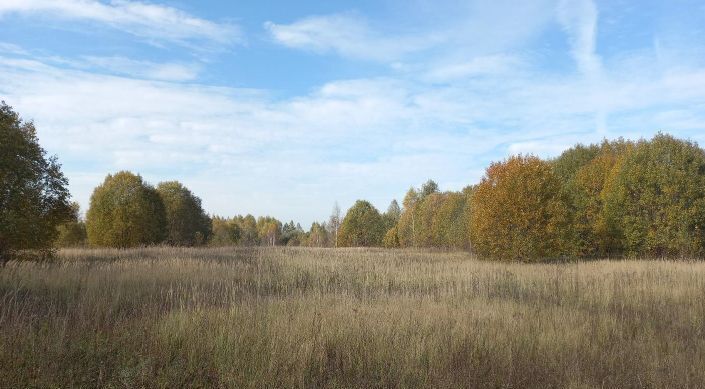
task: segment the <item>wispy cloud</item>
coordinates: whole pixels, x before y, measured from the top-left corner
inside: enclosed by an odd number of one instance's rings
[[[264,91],[207,86],[185,82],[167,82],[95,73],[91,71],[63,68],[37,60],[0,57],[0,95],[27,117],[35,119],[43,144],[64,162],[76,196],[86,205],[91,185],[88,181],[116,169],[133,169],[152,179],[179,178],[196,189],[210,211],[225,215],[237,212],[274,213],[287,219],[310,220],[312,214],[326,215],[334,196],[343,204],[376,192],[374,200],[381,208],[407,186],[432,176],[445,185],[474,183],[488,162],[508,153],[531,152],[550,157],[575,142],[598,141],[602,135],[594,132],[593,112],[603,108],[610,110],[612,126],[636,131],[637,136],[661,129],[691,136],[702,143],[705,139],[693,131],[694,124],[705,120],[701,107],[705,100],[705,70],[675,70],[654,73],[650,59],[643,58],[626,78],[608,74],[604,77],[610,93],[584,94],[589,85],[581,74],[570,77],[533,73],[501,73],[432,87],[422,81],[394,77],[331,81],[311,93],[277,100]]]
[[[16,14],[27,15],[40,15],[44,17],[86,21],[101,23],[145,39],[186,43],[195,40],[207,41],[217,44],[228,44],[240,41],[243,37],[238,27],[234,25],[217,23],[193,16],[178,9],[166,6],[127,0],[114,0],[108,3],[104,3],[96,0],[5,0],[0,2],[0,17],[9,17]]]
[[[559,4],[557,9],[559,21],[568,34],[572,49],[572,54],[580,70],[589,77],[599,77],[602,67],[601,61],[599,57],[596,53],[596,40],[598,16],[597,8],[592,0],[580,0],[576,1],[562,0]]]
[[[596,39],[598,23],[598,10],[593,0],[580,0],[576,1],[562,0],[557,7],[558,19],[567,33],[570,41],[572,54],[579,68],[591,85],[589,93],[596,95],[603,95],[605,87],[603,77],[603,71],[601,59],[596,52]],[[595,114],[596,131],[602,134],[606,133],[608,109],[602,105],[597,107]]]
[[[130,51],[116,56],[48,57],[45,51],[0,44],[0,96],[37,125],[42,143],[52,153],[59,154],[77,198],[85,205],[93,187],[109,172],[124,168],[141,172],[148,180],[179,179],[194,189],[210,212],[226,215],[240,212],[271,213],[281,218],[307,222],[327,214],[334,199],[344,207],[364,196],[383,208],[409,186],[433,177],[445,188],[458,189],[477,180],[489,162],[513,153],[535,153],[548,158],[577,142],[599,141],[603,136],[646,137],[661,129],[705,143],[705,75],[702,60],[684,64],[683,56],[697,57],[700,52],[668,51],[669,41],[615,54],[598,46],[598,26],[603,29],[606,11],[587,0],[560,3],[549,0],[532,2],[457,0],[425,24],[384,25],[372,16],[350,13],[304,17],[289,24],[265,23],[269,36],[284,47],[389,65],[381,72],[361,70],[354,79],[318,78],[298,92],[281,87],[285,92],[230,87],[231,78],[207,77],[209,84],[198,76],[209,70],[209,62],[192,63],[176,55],[132,57]],[[21,11],[24,4],[41,4],[33,0],[14,3],[0,1],[0,15],[7,17]],[[190,35],[168,40],[217,39],[202,35]],[[111,9],[123,9],[125,2],[97,3]],[[94,4],[98,2],[73,0],[56,4]],[[50,12],[54,3],[45,2],[41,12]],[[444,8],[429,0],[429,9]],[[141,29],[123,21],[120,26]]]
[[[430,48],[439,41],[440,37],[433,34],[421,35],[404,35],[390,36],[382,34],[371,27],[361,15],[351,13],[307,17],[289,24],[279,24],[269,21],[264,24],[265,28],[277,42],[288,47],[307,50],[319,53],[336,53],[343,56],[359,59],[382,61],[391,61],[399,58],[406,54]]]
[[[425,76],[429,81],[450,81],[462,78],[488,76],[497,75],[515,70],[522,65],[523,60],[515,56],[504,54],[497,54],[495,55],[479,56],[471,58],[465,61],[454,61],[431,65]]]
[[[28,52],[19,46],[17,45],[5,42],[0,42],[0,53],[3,53],[17,55],[24,55],[28,54]]]
[[[140,78],[144,78],[157,80],[178,81],[191,81],[197,78],[202,65],[195,64],[173,63],[164,63],[131,59],[123,57],[103,57],[87,56],[78,64],[81,65],[95,67],[120,74]]]

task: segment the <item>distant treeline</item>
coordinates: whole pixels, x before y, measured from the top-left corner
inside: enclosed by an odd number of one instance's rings
[[[18,115],[3,103],[0,109],[0,258],[19,250],[83,245],[121,247],[160,244],[193,246],[198,245],[282,245],[328,247],[368,246],[401,247],[428,247],[469,250],[483,257],[508,260],[615,257],[702,257],[705,252],[705,152],[695,143],[660,133],[650,140],[630,141],[621,139],[590,145],[576,145],[555,159],[543,160],[533,156],[518,155],[490,165],[481,181],[458,192],[441,192],[433,180],[407,192],[401,206],[394,199],[383,214],[367,201],[358,200],[342,218],[337,203],[327,221],[312,224],[307,231],[293,221],[284,223],[272,217],[237,216],[230,218],[207,215],[201,205],[201,200],[178,181],[163,182],[153,188],[138,175],[124,171],[109,175],[93,193],[85,219],[80,218],[77,204],[68,204],[67,182],[55,158],[47,158],[37,139],[33,123],[21,121]]]

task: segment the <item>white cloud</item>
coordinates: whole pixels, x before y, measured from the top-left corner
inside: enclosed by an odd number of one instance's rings
[[[122,0],[114,0],[108,3],[104,3],[96,0],[2,0],[0,4],[0,17],[7,17],[14,14],[33,15],[40,15],[50,18],[90,21],[105,24],[137,36],[153,40],[163,40],[177,42],[187,42],[193,40],[200,40],[212,42],[218,44],[228,44],[241,40],[241,35],[238,28],[232,25],[215,23],[211,21],[199,18],[172,7],[134,1]]]
[[[12,54],[17,55],[24,55],[28,54],[27,51],[26,51],[19,46],[10,43],[4,42],[0,42],[0,53]]]
[[[120,74],[141,78],[171,81],[190,81],[197,78],[202,66],[195,64],[171,63],[160,63],[156,62],[135,60],[123,57],[102,57],[88,56],[83,58],[83,64],[88,65]]]
[[[580,70],[592,85],[590,93],[602,95],[605,87],[603,80],[603,72],[601,59],[596,52],[596,41],[598,21],[598,10],[593,0],[580,0],[576,1],[566,0],[561,0],[557,8],[558,18],[568,35],[572,49],[572,54]],[[595,126],[598,133],[605,134],[607,130],[607,117],[609,113],[606,107],[602,105],[597,107],[595,114]]]
[[[530,54],[512,47],[541,29],[543,19],[528,12],[527,22],[520,18],[525,9],[511,11],[524,33],[496,33],[487,47],[473,46],[471,40],[486,36],[475,23],[466,29],[474,33],[448,42],[458,43],[420,59],[412,54],[427,47],[426,41],[409,38],[394,46],[394,40],[353,15],[307,18],[289,25],[266,25],[280,43],[309,50],[380,61],[400,60],[399,67],[382,77],[329,81],[295,97],[277,98],[265,91],[201,85],[193,82],[200,69],[187,64],[158,63],[118,57],[88,57],[79,65],[14,53],[20,48],[10,47],[4,57],[0,53],[0,96],[26,117],[35,119],[42,143],[64,163],[75,195],[85,205],[91,190],[108,172],[126,168],[141,172],[151,182],[178,178],[200,195],[209,211],[225,215],[249,212],[303,221],[326,217],[335,199],[344,207],[365,196],[383,209],[393,197],[402,197],[405,189],[431,178],[456,189],[476,181],[488,162],[518,152],[554,156],[573,143],[597,141],[604,135],[636,137],[663,130],[705,141],[695,130],[705,119],[705,70],[695,67],[676,67],[654,60],[657,54],[647,48],[636,56],[624,55],[604,62],[597,54],[595,39],[598,12],[590,3],[583,3],[580,13],[558,7],[579,71],[567,72],[532,67]],[[604,133],[596,133],[596,119],[610,122]],[[511,22],[499,19],[502,29]]]
[[[400,24],[409,27],[395,29],[389,21],[376,23],[356,13],[340,13],[305,17],[288,24],[269,21],[263,25],[276,42],[288,47],[324,54],[333,53],[344,57],[384,62],[397,69],[417,68],[418,54],[444,55],[462,53],[464,59],[442,65],[457,65],[458,69],[447,69],[448,72],[463,73],[462,64],[476,57],[487,57],[515,47],[533,38],[553,21],[552,11],[555,5],[555,0],[542,0],[523,2],[507,0],[487,1],[479,0],[438,2],[414,1],[400,13],[404,19]],[[423,10],[414,16],[415,8]]]
[[[576,1],[566,0],[562,0],[558,6],[558,19],[569,36],[572,49],[573,56],[580,70],[590,78],[598,77],[601,72],[602,65],[599,57],[596,53],[596,40],[598,16],[598,12],[597,8],[592,0],[580,0]]]
[[[302,49],[320,53],[334,52],[342,56],[360,59],[380,61],[388,61],[396,59],[406,54],[430,48],[441,39],[432,33],[418,36],[408,35],[388,36],[375,31],[361,16],[354,14],[335,14],[322,16],[313,16],[302,19],[290,24],[277,24],[270,21],[266,22],[264,26],[275,40],[279,43],[292,48]]]
[[[503,54],[479,56],[465,61],[454,61],[450,63],[444,63],[432,66],[425,76],[429,81],[449,81],[461,78],[496,75],[508,72],[516,68],[522,64],[522,60],[514,56]]]

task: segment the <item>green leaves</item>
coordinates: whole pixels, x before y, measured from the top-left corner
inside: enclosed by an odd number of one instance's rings
[[[166,242],[173,245],[190,246],[202,244],[208,239],[211,233],[211,220],[201,206],[201,199],[194,195],[192,192],[177,181],[161,182],[156,189],[165,207],[166,219]]]
[[[618,164],[613,172],[613,184],[605,194],[606,204],[606,211],[611,222],[623,235],[623,243],[627,256],[701,256],[705,251],[705,207],[705,152],[694,143],[676,139],[667,135],[659,134],[650,141],[640,141],[632,151],[624,155],[622,163]]]
[[[88,238],[91,245],[114,247],[130,247],[153,244],[162,242],[167,235],[167,222],[164,204],[157,191],[151,186],[145,183],[140,176],[126,171],[122,171],[113,175],[108,175],[103,183],[95,189],[91,198],[86,223]]]
[[[33,122],[23,122],[17,113],[2,101],[0,105],[0,261],[12,251],[28,249],[49,249],[57,235],[57,226],[70,219],[72,212],[69,202],[68,181],[64,176],[55,157],[46,157],[46,151],[39,145]]]
[[[339,234],[339,246],[344,247],[356,247],[361,246],[365,247],[376,246],[381,246],[385,232],[383,219],[377,209],[368,202],[363,200],[358,200],[348,212],[342,222]]]

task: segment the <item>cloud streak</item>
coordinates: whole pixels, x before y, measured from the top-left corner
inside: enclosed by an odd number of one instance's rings
[[[222,45],[235,43],[242,40],[241,32],[237,26],[217,23],[196,17],[172,7],[134,1],[122,0],[114,0],[107,4],[96,0],[5,0],[0,3],[0,17],[10,17],[14,15],[40,15],[47,18],[86,21],[101,23],[142,38],[153,40],[184,43],[196,40]]]
[[[263,25],[275,41],[287,47],[306,50],[318,53],[335,53],[345,57],[385,62],[398,59],[408,54],[428,49],[440,41],[441,37],[434,34],[420,35],[408,35],[386,36],[374,30],[360,15],[350,13],[316,16],[311,16],[294,22],[290,24],[279,24],[269,21]]]

